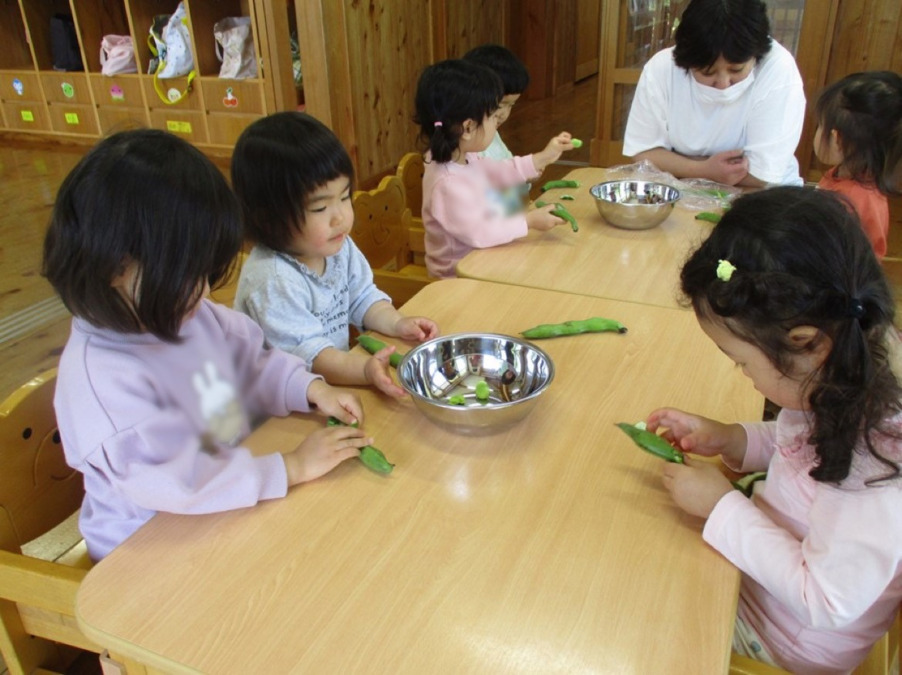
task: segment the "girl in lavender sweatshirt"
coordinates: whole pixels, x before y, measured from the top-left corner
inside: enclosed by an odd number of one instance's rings
[[[492,144],[498,125],[497,114],[504,92],[500,77],[488,68],[469,61],[451,59],[428,66],[420,76],[416,94],[416,121],[420,126],[420,136],[427,146],[425,171],[423,178],[423,221],[425,232],[426,262],[429,274],[436,277],[454,277],[457,262],[473,249],[497,246],[525,236],[530,228],[544,232],[565,221],[550,214],[554,204],[508,216],[500,194],[504,188],[525,183],[539,176],[547,165],[557,160],[565,150],[573,149],[570,134],[565,132],[551,139],[543,150],[532,155],[503,160],[494,160],[478,156]]]
[[[85,494],[79,523],[92,560],[103,558],[157,512],[200,514],[251,506],[262,500],[286,496],[287,487],[323,476],[369,441],[353,427],[326,427],[307,436],[292,452],[254,456],[239,444],[260,417],[313,411],[349,422],[362,421],[361,405],[355,394],[333,388],[307,370],[304,360],[265,346],[262,332],[248,317],[206,300],[210,287],[225,279],[241,244],[240,207],[217,168],[190,144],[160,130],[121,132],[102,141],[78,163],[61,185],[44,246],[43,272],[74,316],[71,334],[60,360],[54,405],[67,462],[84,475]]]
[[[766,479],[755,483],[751,500],[735,489],[714,463],[687,458],[685,465],[665,465],[664,484],[682,510],[707,519],[702,537],[742,571],[742,579],[734,637],[734,651],[805,675],[848,673],[864,659],[873,643],[889,628],[902,599],[902,392],[898,377],[898,337],[893,324],[894,300],[871,246],[855,216],[832,193],[797,187],[778,187],[741,197],[683,268],[680,281],[704,332],[740,367],[762,394],[782,408],[775,421],[725,424],[667,407],[653,412],[646,420],[649,430],[666,429],[664,436],[692,454],[721,457],[729,467],[742,472],[767,471]]]

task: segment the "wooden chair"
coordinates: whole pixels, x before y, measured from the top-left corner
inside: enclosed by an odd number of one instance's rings
[[[422,237],[411,236],[411,213],[405,202],[405,192],[400,179],[396,176],[386,176],[374,190],[354,192],[352,200],[355,213],[355,226],[352,232],[352,238],[364,254],[373,270],[376,285],[390,296],[395,306],[399,307],[434,279],[428,276],[425,266],[413,262],[412,251],[417,246],[422,247]]]
[[[0,652],[11,674],[61,672],[84,650],[101,654],[102,648],[82,634],[75,622],[75,600],[77,591],[91,564],[84,542],[76,536],[75,545],[54,561],[23,555],[23,546],[60,525],[79,509],[84,494],[82,476],[65,463],[52,403],[56,379],[55,368],[40,375],[20,387],[0,404],[0,567]]]
[[[412,214],[411,237],[411,250],[415,264],[425,265],[425,256],[424,233],[422,218],[422,181],[424,173],[424,160],[421,154],[417,152],[410,152],[403,156],[397,167],[397,175],[403,183],[405,194],[405,201]]]
[[[243,249],[238,254],[230,275],[223,285],[210,291],[210,299],[231,308],[234,302],[241,269],[249,253]]]
[[[873,646],[865,661],[853,671],[853,675],[889,675],[894,661],[898,662],[900,654],[899,645],[902,638],[902,608],[901,606],[895,620],[889,631]],[[729,675],[788,675],[787,671],[767,665],[761,662],[733,653],[731,657]]]

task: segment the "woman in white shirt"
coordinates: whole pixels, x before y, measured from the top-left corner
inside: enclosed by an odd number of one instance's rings
[[[704,178],[730,185],[759,187],[769,184],[802,184],[795,152],[804,122],[805,101],[802,80],[792,54],[769,36],[769,24],[765,3],[761,0],[692,0],[684,12],[675,33],[675,46],[658,52],[645,64],[633,101],[625,133],[623,153],[637,161],[649,160],[659,168],[681,178]]]

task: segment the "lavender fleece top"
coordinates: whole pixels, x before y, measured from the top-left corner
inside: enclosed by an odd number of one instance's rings
[[[767,480],[756,483],[752,500],[735,491],[722,497],[704,525],[703,538],[743,572],[738,613],[763,639],[778,663],[791,671],[809,674],[848,673],[866,656],[871,646],[888,630],[902,598],[902,478],[866,487],[865,480],[887,474],[887,468],[862,451],[855,454],[849,477],[837,485],[815,482],[808,474],[816,461],[815,448],[809,444],[809,418],[805,412],[783,409],[775,422],[744,424],[749,440],[742,472],[768,470]],[[880,453],[898,463],[902,460],[902,440],[879,437],[874,441]],[[902,431],[902,415],[887,421],[896,434]]]
[[[149,334],[126,334],[99,328],[77,317],[60,361],[54,404],[67,463],[83,474],[86,492],[80,516],[80,528],[92,560],[99,561],[159,511],[186,514],[201,514],[252,506],[259,501],[285,496],[288,485],[284,462],[278,453],[255,457],[238,443],[249,433],[252,421],[265,415],[285,416],[292,411],[310,411],[306,389],[314,379],[301,359],[277,350],[265,349],[262,331],[246,316],[205,299],[195,315],[182,324],[180,344],[167,343]]]
[[[529,230],[523,212],[507,216],[500,190],[529,181],[538,175],[531,155],[499,161],[481,157],[474,153],[468,153],[465,166],[455,162],[437,163],[427,154],[423,179],[423,206],[422,211],[425,234],[426,264],[429,275],[441,278],[454,277],[456,263],[473,249],[497,246],[525,236]]]

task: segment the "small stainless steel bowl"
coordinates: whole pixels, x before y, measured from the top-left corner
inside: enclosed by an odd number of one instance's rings
[[[668,217],[680,195],[679,190],[661,183],[637,180],[617,180],[596,184],[589,189],[598,210],[603,219],[612,225],[620,228],[638,230],[654,228]]]
[[[554,365],[547,353],[527,341],[507,335],[483,333],[462,333],[442,336],[419,345],[408,351],[398,365],[397,371],[400,384],[411,396],[417,408],[433,422],[455,432],[466,434],[486,434],[498,432],[520,421],[531,411],[554,378]],[[485,382],[488,393],[487,400],[480,400],[476,392],[480,382]],[[449,402],[450,397],[461,397],[462,405]]]

